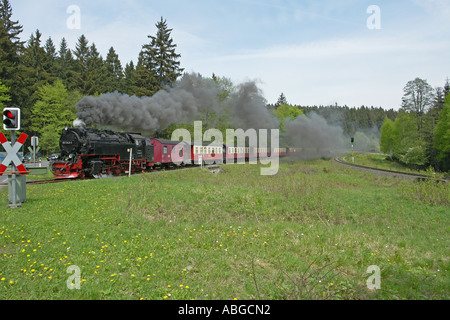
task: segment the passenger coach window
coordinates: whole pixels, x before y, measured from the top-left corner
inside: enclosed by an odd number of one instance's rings
[[[167,146],[164,146],[163,150],[163,154],[167,154],[168,153],[168,149]]]

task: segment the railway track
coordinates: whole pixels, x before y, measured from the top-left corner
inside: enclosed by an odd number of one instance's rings
[[[71,181],[74,179],[47,179],[45,180],[41,180],[27,181],[27,185],[33,185],[50,184],[62,183],[65,182]]]
[[[80,181],[80,179],[73,179],[69,178],[71,179],[53,179],[37,180],[27,181],[27,185],[36,185],[53,184],[62,183],[72,181]],[[148,172],[154,172],[154,173],[166,171],[181,170],[200,168],[200,166],[194,165],[196,166],[176,167],[170,167],[166,168],[163,170],[154,170]],[[219,165],[215,166],[211,166],[207,165],[208,166],[204,166],[204,168],[210,170],[210,171],[219,170],[220,166]],[[0,187],[3,186],[7,187],[7,183],[5,184],[0,184]],[[104,177],[104,179],[108,178],[110,177]],[[126,177],[124,176],[118,176],[121,177]],[[95,178],[90,178],[93,179]],[[98,178],[101,179],[103,178]]]
[[[333,161],[338,164],[344,166],[348,167],[362,171],[385,175],[398,177],[411,180],[418,180],[422,181],[430,179],[430,176],[421,174],[412,173],[397,171],[383,169],[359,165],[345,161],[339,158],[334,158]],[[449,183],[449,179],[447,176],[446,178],[440,179],[440,181]]]

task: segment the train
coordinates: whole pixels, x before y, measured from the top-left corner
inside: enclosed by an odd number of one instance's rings
[[[57,159],[51,162],[50,166],[55,179],[72,179],[97,178],[105,176],[117,176],[138,173],[158,169],[182,165],[217,164],[243,162],[253,159],[258,160],[264,158],[277,156],[281,157],[300,154],[303,148],[283,147],[275,148],[241,147],[229,146],[224,144],[198,143],[191,143],[146,137],[138,133],[122,133],[106,130],[67,127],[62,131],[59,144],[61,153]]]

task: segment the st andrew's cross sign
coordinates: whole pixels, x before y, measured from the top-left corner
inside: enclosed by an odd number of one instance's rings
[[[15,143],[13,147],[2,132],[0,134],[0,142],[3,146],[7,154],[3,162],[0,166],[0,177],[5,172],[9,165],[13,162],[21,175],[28,173],[26,169],[17,155],[17,153],[27,139],[28,135],[24,133],[20,136],[16,143]]]

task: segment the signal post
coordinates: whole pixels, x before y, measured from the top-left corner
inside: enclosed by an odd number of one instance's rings
[[[23,133],[16,142],[16,131],[20,130],[20,115],[21,113],[19,108],[5,108],[3,112],[3,129],[7,131],[11,131],[11,143],[8,142],[4,134],[0,132],[0,142],[7,153],[7,155],[0,167],[0,176],[4,173],[10,164],[12,164],[12,171],[8,173],[8,184],[11,188],[10,193],[12,199],[10,199],[12,203],[8,207],[16,208],[21,206],[21,199],[17,200],[17,185],[16,174],[25,175],[27,171],[18,157],[17,153],[29,136]],[[26,182],[24,182],[21,188],[26,188]]]

